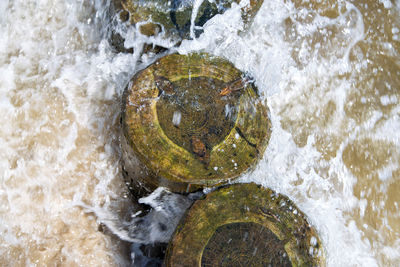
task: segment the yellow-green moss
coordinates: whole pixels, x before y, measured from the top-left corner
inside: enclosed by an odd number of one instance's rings
[[[202,251],[222,246],[218,242],[226,242],[225,247],[215,250],[214,258],[230,262],[236,262],[241,264],[259,262],[264,262],[264,264],[280,262],[285,266],[289,262],[291,266],[325,266],[324,251],[315,229],[308,223],[304,214],[286,197],[270,190],[254,184],[238,184],[225,187],[210,193],[203,199],[195,202],[179,225],[169,245],[165,261],[166,266],[206,266]],[[240,227],[253,228],[258,231],[269,231],[273,233],[273,237],[260,233],[259,237],[253,236],[253,241],[245,240],[241,243],[230,246],[230,239],[220,234],[218,239],[214,238],[210,241],[217,231],[227,225],[240,231]],[[249,251],[257,252],[257,249],[271,250],[271,253],[264,253],[248,255]],[[224,266],[222,262],[214,262],[213,266]],[[290,261],[279,259],[280,255],[288,257]],[[260,248],[256,247],[255,244],[261,244],[266,247]],[[260,240],[261,237],[275,240]],[[272,254],[279,258],[269,258]],[[219,251],[225,254],[220,256]],[[258,258],[248,259],[255,256]],[[284,253],[281,252],[284,247]]]
[[[124,134],[128,147],[140,160],[146,168],[145,174],[133,175],[143,183],[168,186],[174,192],[192,191],[205,186],[214,186],[235,178],[252,167],[263,154],[270,136],[270,123],[267,110],[258,97],[254,85],[243,80],[242,87],[226,96],[219,93],[233,82],[242,81],[243,74],[227,61],[220,58],[202,54],[179,55],[174,54],[162,58],[135,76],[124,94],[122,119]],[[183,117],[180,126],[173,125],[172,117],[175,110],[181,110]],[[124,153],[124,164],[129,177],[130,161]],[[168,88],[175,88],[174,94],[169,95]],[[197,107],[192,105],[198,99]],[[192,104],[183,104],[190,100]],[[168,101],[175,103],[169,105]]]

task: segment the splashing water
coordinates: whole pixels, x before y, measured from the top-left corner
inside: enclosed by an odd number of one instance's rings
[[[326,249],[328,266],[398,266],[400,262],[400,220],[399,216],[400,163],[400,1],[324,1],[272,0],[265,1],[250,28],[245,28],[241,20],[240,5],[235,4],[223,14],[216,16],[204,25],[204,33],[197,39],[184,41],[176,50],[180,53],[203,51],[229,59],[242,71],[251,73],[271,112],[273,131],[267,151],[255,170],[243,176],[241,182],[253,181],[289,196],[308,217],[319,233]],[[56,0],[14,1],[2,0],[0,6],[0,123],[0,265],[131,265],[129,241],[151,242],[155,240],[167,242],[173,223],[166,233],[157,233],[155,223],[172,220],[167,216],[175,214],[175,221],[192,201],[159,189],[149,198],[142,200],[153,207],[153,212],[142,218],[153,226],[135,233],[144,224],[139,223],[123,182],[119,161],[119,127],[120,97],[131,76],[155,60],[155,54],[140,55],[146,42],[172,48],[176,41],[158,37],[143,37],[132,27],[121,24],[109,11],[110,0],[60,1]],[[111,29],[125,37],[125,47],[134,47],[134,53],[116,53],[108,42]],[[182,207],[174,207],[177,202],[182,203]],[[201,1],[193,1],[197,7]]]

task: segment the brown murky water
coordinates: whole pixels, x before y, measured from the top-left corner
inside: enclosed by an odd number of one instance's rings
[[[296,36],[296,43],[300,39],[302,43],[295,47],[294,57],[298,64],[302,64],[300,56],[296,51],[297,46],[301,51],[301,45],[307,42],[311,54],[318,43],[326,43],[317,57],[323,57],[334,60],[341,57],[344,53],[348,53],[348,65],[349,71],[332,75],[322,75],[305,86],[303,93],[287,100],[290,108],[280,111],[282,127],[291,133],[296,144],[300,147],[305,146],[312,135],[315,147],[321,154],[319,161],[314,163],[315,172],[325,179],[333,180],[334,190],[341,190],[342,185],[335,173],[329,172],[329,161],[341,154],[343,164],[355,179],[352,193],[359,201],[359,205],[344,213],[348,220],[354,220],[358,229],[362,232],[362,238],[369,243],[376,256],[379,266],[398,265],[398,259],[391,258],[391,249],[397,249],[400,241],[399,185],[400,179],[400,140],[396,129],[399,125],[400,75],[399,9],[393,8],[396,2],[384,1],[354,1],[354,5],[362,17],[363,24],[363,37],[349,49],[346,38],[346,28],[355,22],[356,11],[347,12],[349,17],[346,25],[335,24],[299,38],[290,21],[286,21],[289,38]],[[311,7],[331,18],[335,18],[346,9],[346,1],[327,1],[326,5],[310,4],[298,4],[298,6]],[[342,81],[346,81],[346,93],[340,101],[335,101],[336,96],[323,99],[323,95],[328,95],[330,87],[343,86]],[[309,102],[320,101],[318,106],[303,108]],[[313,18],[305,17],[306,21]],[[384,8],[391,5],[391,9]]]
[[[236,6],[206,24],[203,35],[196,40],[183,42],[178,50],[183,53],[201,50],[230,59],[238,68],[253,75],[270,108],[273,132],[265,157],[254,172],[243,177],[242,181],[255,181],[287,195],[301,208],[318,230],[327,252],[328,266],[400,266],[400,104],[400,1],[294,1],[274,0],[265,1],[251,27],[244,31],[240,22],[240,9]],[[120,96],[131,75],[148,64],[151,57],[113,52],[104,34],[108,24],[106,1],[6,0],[0,3],[0,199],[0,266],[87,266],[128,265],[127,245],[111,234],[104,234],[103,221],[118,220],[126,216],[129,205],[119,165],[118,129]],[[136,34],[128,43],[137,49],[150,40]]]

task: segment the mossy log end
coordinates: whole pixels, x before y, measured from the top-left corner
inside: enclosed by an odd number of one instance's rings
[[[179,225],[168,247],[165,262],[166,266],[315,266],[325,266],[325,259],[322,245],[314,228],[309,225],[304,214],[286,197],[270,190],[254,184],[238,184],[224,187],[209,194],[203,199],[195,202]]]
[[[123,135],[121,139],[123,168],[124,173],[131,190],[135,192],[141,188],[149,192],[160,186],[168,187],[171,191],[181,193],[194,191],[204,187],[219,185],[237,177],[252,167],[263,154],[270,137],[270,123],[268,111],[258,95],[256,87],[238,70],[226,60],[204,54],[180,55],[174,54],[163,57],[134,76],[124,93],[122,107],[122,119]]]
[[[146,1],[140,0],[114,0],[114,5],[116,10],[122,10],[120,14],[121,21],[128,21],[132,24],[138,26],[141,33],[145,35],[151,36],[155,34],[154,28],[162,28],[168,38],[185,39],[190,37],[191,18],[194,4],[190,1],[164,0],[150,0]],[[240,0],[220,0],[212,1],[204,0],[198,10],[198,14],[195,20],[195,27],[202,26],[215,15],[224,13],[227,9],[231,7],[232,3],[240,3]],[[246,25],[250,23],[263,3],[263,0],[252,0],[242,8],[242,18]],[[202,32],[197,30],[196,35]]]

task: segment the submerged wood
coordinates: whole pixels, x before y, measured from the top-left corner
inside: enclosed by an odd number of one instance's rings
[[[276,193],[269,189],[253,184],[236,184],[219,189],[207,195],[204,199],[196,201],[182,220],[175,233],[168,247],[165,262],[165,266],[325,266],[324,251],[315,229],[308,223],[304,214],[286,197]]]
[[[163,57],[134,76],[124,93],[122,107],[122,119],[123,135],[121,139],[123,172],[130,189],[139,196],[152,191],[159,186],[164,186],[175,192],[192,192],[201,188],[223,184],[237,177],[251,168],[263,154],[270,136],[270,122],[267,109],[258,96],[256,87],[238,70],[226,60],[204,54],[180,55],[174,54]],[[230,93],[220,94],[227,88],[231,88]]]
[[[166,37],[175,40],[190,38],[190,34],[191,18],[193,10],[193,1],[163,0],[113,0],[116,10],[120,10],[121,21],[127,21],[137,27],[142,34],[149,36],[157,35],[162,28]],[[220,0],[212,1],[204,0],[198,10],[197,16],[195,19],[195,32],[198,36],[202,31],[197,28],[202,26],[215,15],[224,13],[227,9],[231,7],[233,3],[240,3],[240,0]],[[246,25],[250,24],[263,2],[263,0],[250,0],[248,4],[242,7],[242,18]]]

